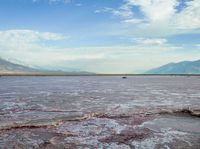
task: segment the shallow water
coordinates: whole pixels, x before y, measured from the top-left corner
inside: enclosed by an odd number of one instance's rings
[[[83,77],[0,77],[0,148],[96,148],[142,148],[200,148],[200,121],[199,117],[200,105],[200,77],[191,77],[165,76],[159,77],[149,76],[129,77],[125,80],[120,77]]]

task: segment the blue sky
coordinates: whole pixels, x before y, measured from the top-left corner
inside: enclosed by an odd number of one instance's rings
[[[176,62],[184,60],[195,60],[200,59],[200,0],[107,0],[0,0],[0,57],[22,64],[58,69],[68,69],[89,71],[103,73],[140,73],[146,70],[171,62]]]

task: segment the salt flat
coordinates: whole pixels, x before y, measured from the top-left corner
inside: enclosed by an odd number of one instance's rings
[[[200,76],[194,76],[190,77],[184,76],[134,76],[123,79],[119,76],[78,76],[74,77],[56,76],[47,77],[37,76],[9,76],[2,76],[0,80],[0,148],[116,148],[136,148],[140,149],[153,148],[200,148],[200,121],[199,117],[200,113],[200,96],[199,92],[200,88]]]

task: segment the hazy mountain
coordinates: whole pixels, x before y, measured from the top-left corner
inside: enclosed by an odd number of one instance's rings
[[[198,61],[184,61],[177,63],[170,63],[162,66],[158,68],[152,69],[146,72],[146,73],[151,74],[200,74],[200,60],[196,60]]]
[[[36,69],[35,69],[25,66],[13,63],[8,61],[1,58],[0,59],[0,73],[35,73],[40,71]]]
[[[56,74],[90,74],[89,72],[83,71],[73,71],[57,70],[53,69],[53,70],[41,68],[37,67],[39,68],[33,68],[31,67],[18,64],[17,64],[10,62],[7,60],[0,58],[0,72],[1,74],[6,73],[25,73],[29,74],[34,73]]]

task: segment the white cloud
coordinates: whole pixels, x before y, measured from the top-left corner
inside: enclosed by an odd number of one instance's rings
[[[194,45],[198,48],[200,48],[200,44],[198,44]]]
[[[174,25],[176,25],[178,29],[185,30],[200,29],[200,0],[195,0],[187,2],[187,6],[184,10],[179,13],[175,15],[173,19],[174,19]]]
[[[56,47],[52,47],[45,43],[47,41],[56,41],[65,40],[69,38],[61,34],[55,33],[45,32],[41,32],[30,30],[7,30],[5,31],[0,31],[0,52],[2,57],[10,59],[16,59],[30,65],[53,65],[61,61],[87,60],[99,59],[103,57],[104,55],[100,53],[94,53],[88,52],[80,53],[73,49],[64,48]]]
[[[112,14],[121,18],[121,22],[125,22],[124,23],[129,26],[125,26],[124,34],[141,36],[141,37],[146,36],[166,36],[176,34],[196,32],[196,30],[200,31],[200,0],[189,0],[185,2],[184,6],[181,10],[177,10],[179,6],[183,4],[178,0],[125,0],[124,4],[118,8],[107,8],[102,12],[108,12]],[[133,7],[137,7],[139,9],[133,9]],[[138,12],[140,14],[138,17]],[[119,33],[124,33],[122,31]]]
[[[133,42],[134,41],[139,44],[150,45],[163,45],[167,44],[167,39],[163,38],[133,38]]]
[[[131,18],[129,19],[125,19],[123,22],[130,24],[138,24],[144,22],[140,19]]]
[[[8,30],[6,31],[0,31],[0,56],[4,58],[11,59],[16,59],[24,63],[29,65],[46,66],[60,66],[74,68],[88,71],[106,73],[132,73],[136,70],[143,70],[151,68],[159,64],[163,64],[167,63],[171,61],[181,60],[185,58],[197,58],[199,55],[193,55],[183,54],[178,55],[170,54],[172,52],[182,48],[174,45],[170,45],[165,38],[135,38],[131,46],[117,46],[95,47],[70,48],[56,47],[52,47],[42,42],[48,40],[66,40],[67,38],[63,35],[55,33],[45,33],[36,31],[28,30]]]
[[[110,13],[115,16],[119,17],[123,19],[126,19],[130,21],[130,19],[133,23],[133,19],[134,15],[133,11],[131,11],[131,6],[127,5],[122,5],[120,8],[116,9],[108,7],[104,7],[103,9],[96,10],[95,13]],[[136,20],[135,18],[134,20]]]
[[[23,42],[21,41],[26,42],[34,42],[38,40],[62,40],[66,38],[66,37],[63,36],[63,35],[55,33],[45,32],[41,32],[29,30],[8,30],[4,31],[0,31],[0,40],[1,42],[5,42],[7,41],[9,42],[16,41],[14,42],[18,41]]]
[[[139,6],[144,14],[151,22],[167,20],[169,19],[175,14],[176,10],[177,9],[175,9],[178,3],[177,4],[177,0],[128,0],[126,5],[137,6]]]
[[[60,34],[47,32],[41,32],[29,30],[7,30],[5,31],[0,31],[0,48],[1,54],[5,53],[13,53],[14,55],[12,56],[15,56],[15,52],[21,52],[19,51],[26,53],[25,51],[39,51],[46,48],[41,45],[38,43],[42,43],[46,41],[53,41],[64,40],[68,38]],[[48,48],[45,49],[48,50]]]

